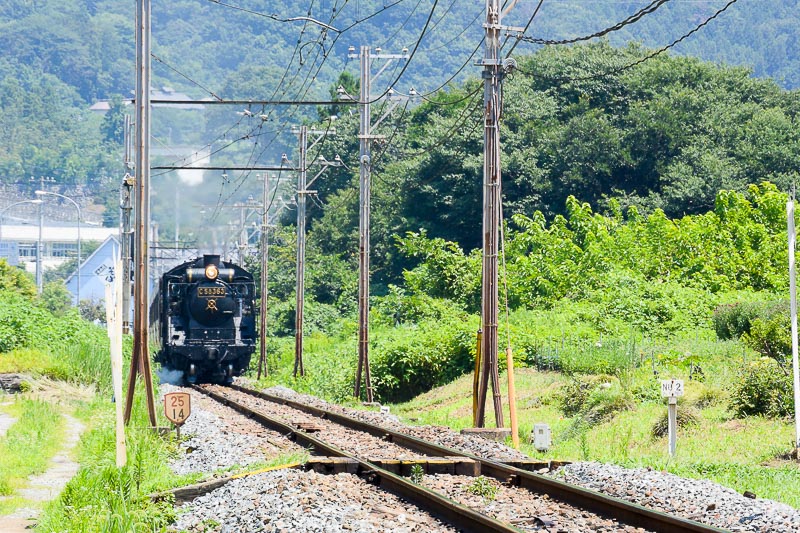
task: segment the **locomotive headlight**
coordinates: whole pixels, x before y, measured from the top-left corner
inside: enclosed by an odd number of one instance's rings
[[[219,272],[217,267],[215,265],[211,264],[205,267],[205,277],[210,280],[215,280],[218,276]]]

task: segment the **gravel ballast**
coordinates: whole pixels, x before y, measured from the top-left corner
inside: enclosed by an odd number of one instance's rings
[[[614,465],[591,462],[582,462],[564,466],[551,474],[559,479],[654,509],[673,514],[732,531],[742,531],[772,533],[797,533],[800,529],[800,511],[790,506],[770,500],[749,498],[733,490],[710,481],[683,478],[669,473],[644,468],[628,469]]]
[[[452,532],[457,530],[443,524],[426,512],[349,474],[325,475],[294,470],[280,470],[234,480],[223,487],[197,499],[178,510],[184,513],[174,525],[172,531],[236,533],[245,532],[335,532],[348,531],[371,532]]]
[[[208,529],[214,531],[442,531],[448,529],[431,529],[431,517],[419,518],[417,507],[401,502],[394,504],[396,498],[349,475],[324,476],[318,474],[284,470],[236,480],[184,507],[184,515],[175,527],[192,532],[203,530],[200,524],[225,523],[231,516],[231,529]],[[599,463],[573,463],[550,474],[561,480],[651,508],[732,531],[791,533],[800,532],[800,510],[774,501],[747,497],[713,482],[689,479],[650,469],[630,469]],[[205,472],[264,458],[265,452],[299,448],[282,436],[265,429],[230,409],[193,393],[193,413],[183,430],[192,437],[184,444],[194,450],[172,466],[176,471]],[[498,497],[493,501],[472,501],[462,491],[469,478],[457,482],[432,481],[441,484],[438,490],[502,520],[508,520],[523,529],[546,531],[575,531],[620,530],[617,524],[597,525],[582,512],[573,516],[570,511],[548,510],[522,492],[498,485]],[[288,389],[273,387],[268,393],[377,424],[393,430],[492,459],[518,460],[528,457],[499,443],[457,433],[445,427],[407,427],[395,417],[384,413],[343,408],[306,395],[299,395]],[[556,522],[560,527],[547,529],[537,518]],[[438,478],[442,476],[426,476],[426,481]],[[461,488],[447,488],[448,483]]]

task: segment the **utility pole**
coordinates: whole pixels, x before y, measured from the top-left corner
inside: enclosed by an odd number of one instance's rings
[[[299,137],[299,157],[297,191],[297,247],[296,258],[297,266],[296,285],[295,352],[294,377],[304,376],[303,353],[304,297],[305,265],[306,237],[306,196],[318,192],[314,190],[309,190],[306,188],[331,166],[340,166],[339,161],[329,162],[320,156],[319,160],[311,163],[321,165],[322,169],[307,184],[307,172],[309,165],[307,158],[308,150],[314,147],[329,134],[335,134],[335,129],[319,130],[308,130],[307,126],[302,126],[298,129],[292,129]],[[317,136],[312,145],[308,145],[308,134]]]
[[[369,296],[370,284],[369,265],[370,243],[371,153],[372,140],[380,137],[371,135],[371,83],[382,74],[394,59],[409,59],[408,50],[404,49],[402,54],[383,54],[378,47],[373,55],[369,46],[361,46],[359,55],[354,54],[355,50],[352,46],[348,57],[352,59],[360,58],[360,90],[359,101],[360,123],[359,131],[360,149],[359,165],[360,169],[359,208],[359,278],[358,299],[359,321],[358,365],[354,390],[354,397],[359,398],[361,393],[362,371],[365,385],[367,402],[373,402],[373,391],[371,383],[369,360]],[[373,78],[371,74],[371,59],[383,59],[387,60]],[[341,87],[340,94],[345,91]]]
[[[260,241],[261,261],[260,306],[260,355],[258,367],[257,379],[261,379],[262,369],[267,376],[266,355],[267,329],[268,295],[268,281],[269,241],[268,237],[269,219],[268,215],[269,207],[269,188],[270,182],[268,173],[264,173],[263,177],[264,181],[263,189],[262,206],[263,211],[262,216]]]
[[[42,295],[43,287],[43,254],[44,250],[43,237],[43,203],[39,203],[38,216],[38,233],[36,259],[36,268],[35,275],[38,294]],[[55,180],[51,177],[45,178],[44,176],[40,176],[39,190],[44,191],[44,182],[54,182]]]
[[[135,113],[135,226],[134,233],[136,241],[134,253],[136,271],[134,289],[134,341],[124,416],[126,424],[130,422],[137,375],[141,372],[146,389],[149,420],[152,427],[156,427],[156,420],[149,352],[148,323],[148,287],[149,279],[148,248],[150,195],[149,190],[150,121],[151,45],[151,16],[150,0],[136,0],[136,90]]]
[[[43,266],[42,262],[43,246],[43,204],[40,202],[38,212],[38,232],[36,262],[36,282],[38,295],[41,295],[43,291]],[[43,177],[40,177],[40,190],[44,190],[44,181]]]
[[[478,394],[477,427],[485,427],[485,403],[488,390],[488,382],[491,377],[496,427],[503,427],[502,403],[500,392],[498,358],[498,239],[501,206],[501,178],[499,124],[502,106],[502,83],[506,70],[513,65],[513,60],[503,61],[500,57],[500,33],[510,28],[502,26],[502,17],[515,6],[516,1],[511,1],[503,12],[500,0],[486,0],[485,53],[483,60],[477,63],[484,67],[484,148],[483,195],[482,328],[482,372]]]
[[[135,181],[129,172],[133,167],[131,155],[131,145],[130,132],[131,126],[130,115],[125,114],[124,127],[124,145],[125,149],[124,162],[126,173],[122,180],[120,205],[121,209],[121,225],[120,230],[122,273],[122,328],[123,334],[129,334],[131,326],[130,317],[131,299],[131,253],[133,234],[131,228],[132,192]]]

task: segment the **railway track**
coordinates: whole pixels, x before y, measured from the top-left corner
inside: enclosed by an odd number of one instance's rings
[[[572,531],[598,528],[603,530],[671,532],[718,532],[723,530],[680,517],[650,509],[493,460],[443,446],[344,415],[284,398],[234,385],[230,387],[196,386],[195,390],[235,410],[323,456],[340,458],[340,467],[365,479],[369,482],[406,499],[462,531],[512,531],[531,530]],[[456,487],[465,485],[464,475],[493,477],[495,489],[502,488],[503,496],[517,508],[530,508],[530,517],[507,520],[487,515],[499,512],[495,509],[487,513],[455,501]],[[427,474],[439,474],[419,483],[413,482],[406,477],[415,465]],[[542,501],[525,503],[532,499]]]

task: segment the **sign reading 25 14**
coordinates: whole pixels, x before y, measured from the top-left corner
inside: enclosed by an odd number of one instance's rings
[[[166,418],[176,426],[181,426],[191,414],[191,397],[189,393],[183,392],[174,392],[165,394],[164,399],[164,410]]]

